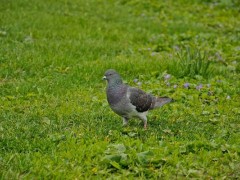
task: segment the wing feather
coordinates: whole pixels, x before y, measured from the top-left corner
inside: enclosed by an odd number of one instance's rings
[[[143,91],[139,89],[130,87],[129,90],[129,95],[130,101],[135,107],[136,105],[136,110],[139,112],[144,112],[150,109],[153,99],[152,95],[148,94]]]

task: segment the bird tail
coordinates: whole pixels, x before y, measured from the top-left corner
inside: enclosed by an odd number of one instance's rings
[[[149,109],[154,109],[162,106],[173,101],[173,99],[168,97],[154,97],[153,103],[151,104],[151,108]]]

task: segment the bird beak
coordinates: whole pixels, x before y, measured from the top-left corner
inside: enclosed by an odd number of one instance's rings
[[[106,80],[107,79],[106,76],[103,76],[102,80]]]

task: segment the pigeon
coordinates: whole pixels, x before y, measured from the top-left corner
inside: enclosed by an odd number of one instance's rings
[[[112,69],[110,69],[105,72],[103,79],[108,81],[107,82],[107,86],[106,90],[107,100],[109,104],[111,109],[117,114],[122,117],[124,126],[127,125],[130,118],[138,118],[143,121],[144,125],[144,129],[148,128],[147,127],[147,117],[148,111],[162,106],[167,103],[168,103],[174,100],[168,97],[156,97],[143,91],[143,90],[133,87],[127,85],[123,83],[122,79],[118,72]]]

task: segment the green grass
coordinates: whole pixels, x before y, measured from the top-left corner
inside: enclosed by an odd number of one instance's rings
[[[238,1],[232,0],[161,1],[153,0],[142,1],[138,0],[87,0],[54,0],[50,1],[32,0],[7,1],[0,1],[0,171],[0,179],[89,179],[103,179],[107,178],[130,179],[136,178],[145,179],[193,178],[208,179],[236,179],[240,177],[240,80],[240,11]],[[150,113],[148,117],[149,127],[145,132],[141,121],[132,119],[127,127],[123,128],[121,118],[111,111],[106,101],[105,88],[106,84],[101,79],[107,68],[115,68],[129,85],[138,86],[133,80],[137,79],[142,83],[141,88],[156,95],[173,97],[176,101]],[[171,74],[171,79],[164,79],[166,74]],[[186,83],[190,86],[185,89]]]

